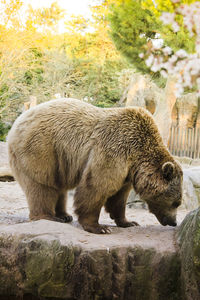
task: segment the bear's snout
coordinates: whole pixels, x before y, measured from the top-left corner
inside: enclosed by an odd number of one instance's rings
[[[163,218],[160,223],[164,226],[168,225],[171,226],[175,226],[173,227],[177,226],[177,224],[176,220],[175,220],[170,217],[165,217],[167,216],[163,217]]]

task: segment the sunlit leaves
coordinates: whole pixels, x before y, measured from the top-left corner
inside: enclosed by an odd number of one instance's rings
[[[63,19],[65,14],[65,10],[60,8],[57,2],[53,2],[49,8],[47,7],[42,8],[34,9],[29,5],[29,8],[27,12],[28,16],[26,22],[27,29],[33,28],[37,29],[41,32],[46,30],[55,31],[57,30],[58,22],[62,19]]]
[[[175,33],[179,33],[181,27],[175,15],[181,15],[183,20],[182,27],[184,26],[187,30],[189,32],[189,36],[193,38],[195,46],[192,53],[190,53],[181,48],[176,51],[174,51],[168,46],[169,51],[166,54],[164,43],[158,47],[151,42],[151,46],[146,53],[141,53],[140,55],[145,61],[148,67],[154,72],[160,72],[162,76],[166,77],[170,74],[175,75],[177,79],[176,87],[177,91],[177,96],[179,96],[183,93],[186,88],[192,89],[194,86],[197,90],[200,95],[200,2],[196,2],[189,5],[181,5],[176,8],[175,9],[174,13],[168,13],[164,12],[161,16],[161,20],[162,20],[164,24],[171,25]],[[180,2],[173,0],[174,3]]]

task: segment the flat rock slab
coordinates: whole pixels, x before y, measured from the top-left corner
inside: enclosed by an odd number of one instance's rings
[[[118,237],[116,244],[110,243],[109,238],[100,236],[96,239],[90,238],[90,236],[79,234],[78,230],[74,230],[74,235],[78,236],[72,239],[71,230],[69,224],[66,228],[56,231],[48,221],[41,221],[30,225],[20,232],[12,232],[13,225],[10,226],[11,232],[4,228],[0,238],[0,295],[7,296],[24,296],[28,294],[38,297],[37,299],[64,299],[68,300],[73,299],[100,299],[104,300],[115,299],[167,300],[180,300],[180,288],[179,279],[181,268],[179,257],[172,249],[163,253],[157,252],[155,248],[149,248],[146,244],[144,248],[139,246],[137,242],[121,243],[126,238]],[[22,227],[22,224],[18,224],[17,227]],[[44,228],[41,232],[42,225]]]
[[[135,227],[125,229],[114,226],[112,227],[112,234],[102,235],[95,235],[87,232],[80,228],[77,222],[70,224],[57,223],[45,220],[40,220],[40,221],[11,225],[0,225],[1,235],[9,235],[18,237],[25,236],[33,238],[33,237],[46,240],[46,241],[59,240],[62,245],[72,245],[76,247],[81,247],[88,250],[93,250],[102,249],[107,251],[111,248],[116,247],[141,247],[145,249],[154,248],[159,252],[176,252],[176,246],[174,238],[174,229],[170,228],[162,228],[161,226]]]
[[[176,229],[168,226],[164,227],[159,224],[154,215],[150,214],[147,210],[127,208],[127,218],[137,222],[142,226],[127,228],[118,228],[102,209],[100,223],[109,225],[113,233],[106,235],[97,235],[84,231],[77,221],[76,217],[73,212],[73,192],[69,193],[68,211],[73,215],[74,219],[72,223],[66,224],[44,220],[29,222],[27,204],[24,193],[16,182],[0,182],[0,300],[11,295],[15,300],[17,295],[21,297],[28,295],[34,295],[35,299],[85,299],[100,299],[105,300],[109,299],[142,300],[181,300],[181,289],[179,279],[181,272],[181,266],[175,238]],[[178,214],[178,222],[180,223],[188,211],[180,210]]]

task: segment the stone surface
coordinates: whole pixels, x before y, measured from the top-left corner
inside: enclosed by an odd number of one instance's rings
[[[6,181],[4,182],[9,181],[14,181],[14,177],[13,176],[10,168],[6,167],[0,167],[0,181]]]
[[[7,143],[3,142],[0,141],[0,167],[9,167],[8,158]]]
[[[166,84],[166,88],[160,88],[152,81],[148,75],[143,75],[135,73],[132,77],[129,85],[123,94],[119,102],[119,105],[134,106],[139,106],[147,108],[154,116],[156,122],[163,138],[164,141],[167,145],[167,140],[169,137],[169,133],[170,125],[179,126],[186,128],[200,127],[199,101],[196,93],[188,93],[177,99],[175,95],[176,90],[175,86],[176,82],[176,77],[169,77]]]
[[[111,242],[110,236],[95,236],[95,242],[93,236],[84,232],[78,228],[71,229],[71,225],[62,224],[56,225],[49,221],[39,221],[25,225],[21,224],[1,228],[0,249],[0,295],[15,295],[32,294],[39,297],[55,297],[61,299],[143,299],[155,300],[157,299],[168,300],[176,300],[180,299],[180,283],[179,279],[180,271],[180,261],[175,251],[174,245],[167,245],[163,253],[161,248],[156,248],[157,244],[154,240],[152,245],[147,236],[145,243],[139,241],[139,235],[133,231],[123,229],[118,232],[113,233],[116,243]],[[158,237],[162,235],[162,231],[158,230]],[[125,236],[132,236],[126,241]]]
[[[183,294],[187,300],[200,300],[200,207],[186,216],[179,229],[177,234],[178,242],[180,246],[180,255],[182,268],[181,275],[181,279],[183,283]]]
[[[140,199],[139,195],[134,192],[136,191],[132,190],[131,191],[128,198],[127,202],[127,206],[130,208],[138,208],[147,209],[148,207],[146,203]]]
[[[12,174],[11,170],[9,166],[8,159],[7,143],[3,142],[0,142],[0,181],[13,181],[14,179],[12,175]]]
[[[179,126],[192,128],[195,124],[199,129],[199,110],[198,97],[196,93],[188,93],[184,95],[177,99],[175,108],[177,109],[173,111],[173,122],[175,125],[179,125]]]
[[[192,167],[185,169],[183,169],[183,175],[184,173],[183,180],[183,205],[182,205],[184,208],[192,210],[198,208],[200,204],[200,167],[198,166],[196,167]]]
[[[147,108],[153,115],[155,121],[158,126],[160,132],[164,142],[166,146],[169,138],[170,129],[172,121],[171,114],[172,116],[172,110],[174,105],[176,101],[175,92],[175,80],[173,77],[169,77],[167,81],[165,89],[160,89],[156,84],[152,82],[149,76],[144,76],[140,74],[134,74],[128,88],[124,93],[122,97],[119,102],[120,105],[125,104],[125,106],[139,106]]]
[[[175,159],[179,161],[179,162],[184,168],[188,168],[192,166],[192,167],[196,166],[200,166],[200,159],[194,159],[187,157],[177,157],[176,155]]]

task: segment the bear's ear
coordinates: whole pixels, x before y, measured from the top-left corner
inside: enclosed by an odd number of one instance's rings
[[[163,177],[168,180],[171,180],[174,176],[175,167],[173,163],[171,162],[167,162],[163,164],[162,167]]]

